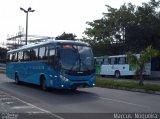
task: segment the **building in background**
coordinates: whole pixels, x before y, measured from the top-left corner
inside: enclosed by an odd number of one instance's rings
[[[25,41],[26,43],[25,38],[25,34],[22,34],[20,33],[14,36],[8,37],[7,40],[6,46],[8,50],[15,49],[24,45],[25,45]],[[53,39],[53,37],[44,36],[32,35],[28,35],[28,41],[27,39],[28,44],[36,42],[39,42],[44,41],[49,39]]]

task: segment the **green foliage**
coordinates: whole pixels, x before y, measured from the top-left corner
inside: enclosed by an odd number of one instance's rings
[[[150,60],[151,62],[151,58],[158,56],[159,52],[151,47],[150,45],[149,47],[148,47],[140,53],[140,56],[138,57],[134,54],[133,54],[130,52],[127,53],[127,60],[129,64],[135,67],[136,67],[136,74],[139,74],[140,76],[140,80],[139,84],[142,85],[143,85],[143,73],[145,69],[145,64],[149,62]]]
[[[150,2],[146,3],[144,3],[140,6],[136,6],[131,3],[125,4],[122,5],[119,9],[113,8],[110,6],[106,5],[107,9],[107,13],[103,13],[103,17],[99,19],[95,20],[91,22],[87,22],[87,23],[89,27],[84,32],[87,37],[83,38],[88,40],[86,40],[86,42],[91,43],[92,46],[95,46],[97,44],[101,45],[100,44],[104,43],[108,46],[104,47],[106,48],[110,45],[118,44],[122,44],[124,46],[124,50],[127,51],[139,52],[143,50],[150,45],[154,47],[155,49],[160,50],[160,29],[159,31],[160,25],[160,14],[159,10],[160,0],[151,0]],[[118,48],[121,49],[121,47],[116,47]]]
[[[134,69],[137,68],[138,64],[138,59],[136,55],[131,53],[132,52],[128,52],[127,55],[127,60],[128,62]]]
[[[141,57],[138,57],[134,54],[132,52],[128,52],[127,55],[127,59],[128,63],[135,66],[135,67],[139,67],[139,69],[141,65],[142,66],[144,67],[145,64],[151,60],[151,58],[155,57],[159,55],[159,52],[151,47],[152,46],[147,47],[145,50],[141,51],[140,56]]]
[[[54,39],[59,40],[75,40],[76,37],[77,36],[71,33],[65,33],[65,32],[59,36],[58,36]]]
[[[7,50],[6,48],[1,48],[0,46],[0,63],[5,63],[6,62]]]

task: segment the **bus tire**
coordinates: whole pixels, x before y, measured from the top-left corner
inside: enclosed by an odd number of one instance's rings
[[[19,78],[17,74],[15,74],[15,82],[17,85],[20,84]]]
[[[100,75],[101,77],[105,77],[105,75]]]
[[[115,73],[115,78],[120,78],[120,71],[116,70]]]
[[[72,91],[73,91],[73,92],[77,90],[77,88],[73,88],[69,90]]]
[[[46,80],[44,76],[41,76],[40,79],[40,86],[43,91],[47,91]]]

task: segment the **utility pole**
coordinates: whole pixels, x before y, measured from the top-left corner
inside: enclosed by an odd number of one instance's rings
[[[20,7],[20,10],[24,11],[26,14],[26,38],[25,43],[27,46],[27,42],[28,32],[28,13],[30,12],[34,12],[36,10],[32,10],[30,6],[27,10],[26,10]]]

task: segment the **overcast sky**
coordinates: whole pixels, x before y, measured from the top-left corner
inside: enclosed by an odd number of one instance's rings
[[[109,5],[113,7],[119,8],[119,6],[126,2],[126,3],[130,2],[136,5],[141,5],[142,2],[147,2],[150,0],[96,0],[0,0],[0,42],[6,41],[7,35],[15,35],[17,34],[19,30],[19,26],[21,26],[25,33],[25,29],[26,15],[23,11],[20,10],[20,7],[27,9],[30,7],[36,11],[32,13],[29,13],[29,19],[28,34],[33,35],[50,36],[55,37],[62,34],[63,32],[70,33],[74,33],[79,38],[81,38],[86,27],[87,27],[86,22],[101,18],[102,17],[102,13],[107,11],[105,4]]]

